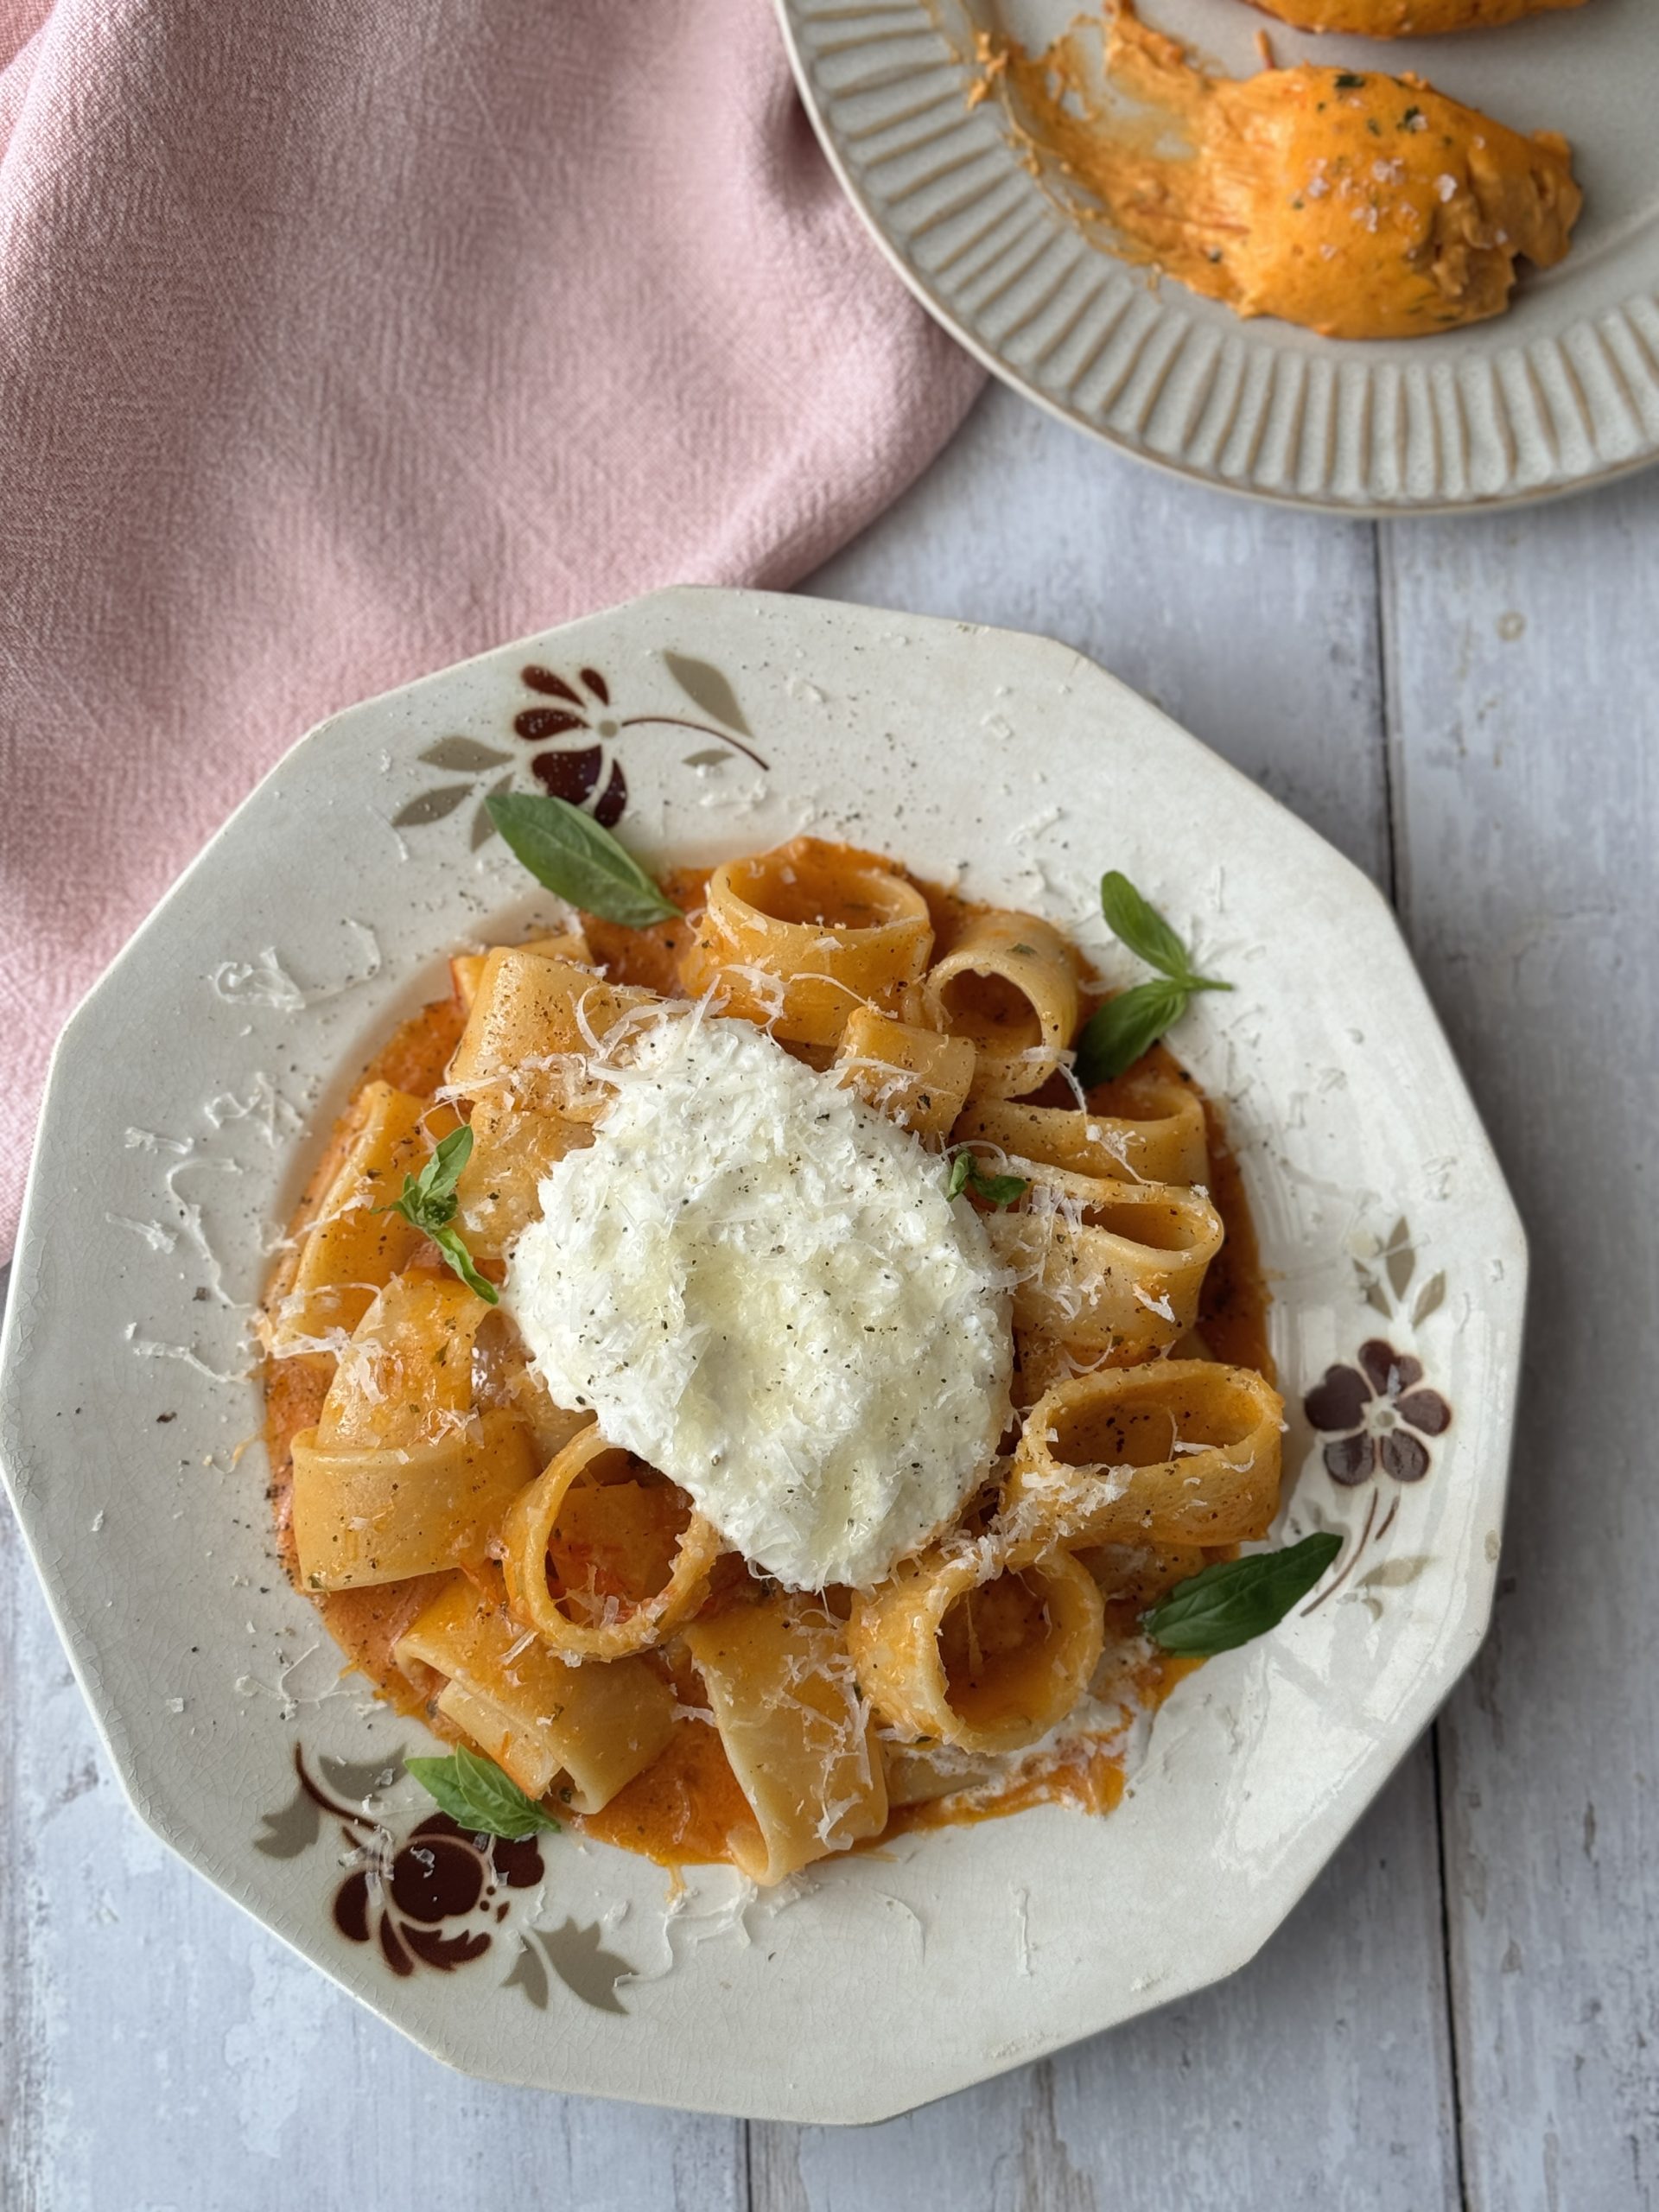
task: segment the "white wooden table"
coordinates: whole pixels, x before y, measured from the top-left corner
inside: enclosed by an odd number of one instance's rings
[[[290,2207],[570,2206],[582,2212],[873,2212],[888,2206],[1054,2212],[1629,2212],[1659,2202],[1659,1417],[1656,1414],[1659,1151],[1659,472],[1571,504],[1475,521],[1345,524],[1229,500],[1118,460],[995,389],[923,484],[814,582],[820,593],[1052,632],[1114,669],[1312,822],[1391,891],[1506,1163],[1533,1236],[1536,1293],[1497,1623],[1472,1676],[1280,1937],[1230,1984],[914,2116],[856,2133],[723,2122],[496,2088],[452,2075],[376,2022],[168,1856],[129,1813],[104,1764],[10,1522],[0,1531],[6,1592],[0,1662],[0,2203],[7,2212],[288,2212]]]

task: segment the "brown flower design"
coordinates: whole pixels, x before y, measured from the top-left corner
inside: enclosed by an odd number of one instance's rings
[[[449,1815],[434,1812],[399,1845],[361,1806],[342,1802],[312,1775],[298,1745],[293,1752],[297,1788],[287,1805],[264,1816],[264,1831],[255,1848],[276,1858],[295,1858],[317,1843],[327,1815],[338,1821],[347,1872],[335,1891],[332,1916],[340,1933],[355,1943],[377,1942],[387,1967],[401,1978],[411,1974],[417,1961],[445,1973],[479,1959],[492,1948],[492,1929],[509,1910],[503,1891],[531,1889],[543,1878],[543,1861],[536,1839],[513,1840],[465,1832]],[[324,1758],[321,1764],[334,1789],[363,1801],[387,1785],[403,1763],[401,1751],[386,1765],[358,1765]]]
[[[710,663],[664,649],[659,658],[675,685],[709,720],[657,713],[622,715],[614,709],[612,683],[597,667],[584,664],[569,676],[538,664],[525,664],[519,679],[538,702],[515,713],[512,728],[518,740],[545,747],[528,760],[530,772],[548,793],[586,810],[607,830],[620,822],[628,804],[627,777],[610,748],[625,730],[652,726],[689,730],[719,742],[687,756],[686,766],[715,767],[736,751],[765,771],[768,764],[747,741],[753,734],[728,678]],[[398,832],[444,820],[472,799],[471,845],[475,851],[495,834],[486,800],[512,791],[518,774],[513,755],[466,734],[442,736],[418,756],[423,762],[466,779],[438,785],[411,798],[391,819]],[[547,744],[564,738],[587,741]]]
[[[531,772],[551,794],[589,810],[604,827],[613,827],[627,804],[627,783],[620,762],[609,758],[607,747],[625,729],[651,725],[684,728],[721,740],[764,768],[766,764],[745,740],[750,732],[728,680],[710,664],[670,652],[663,658],[679,688],[720,725],[662,715],[620,715],[613,710],[611,685],[599,669],[583,665],[571,679],[536,663],[522,668],[519,680],[550,703],[531,706],[515,715],[514,734],[530,743],[581,733],[597,741],[557,747],[537,753],[530,763]]]
[[[1428,1472],[1432,1459],[1424,1438],[1440,1436],[1450,1424],[1452,1410],[1440,1392],[1422,1385],[1422,1363],[1379,1337],[1360,1345],[1356,1365],[1333,1364],[1304,1400],[1305,1414],[1314,1429],[1330,1438],[1322,1449],[1325,1467],[1333,1480],[1349,1488],[1362,1484],[1380,1469],[1399,1483],[1414,1483]]]
[[[411,1974],[415,1960],[446,1972],[481,1956],[491,1946],[491,1933],[477,1927],[446,1932],[445,1923],[467,1921],[480,1910],[494,1908],[498,1889],[531,1887],[543,1878],[543,1863],[534,1839],[518,1841],[468,1834],[441,1812],[423,1821],[394,1853],[372,1849],[372,1863],[350,1872],[335,1894],[333,1918],[342,1934],[355,1942],[377,1940],[388,1966],[401,1977]]]
[[[606,744],[620,734],[624,723],[611,712],[611,693],[606,679],[598,669],[584,666],[576,674],[581,690],[556,672],[536,664],[521,670],[521,680],[529,689],[561,703],[531,707],[518,713],[512,724],[516,736],[532,743],[575,732],[591,734],[598,742],[554,748],[537,753],[530,763],[531,772],[549,792],[575,805],[587,807],[600,783],[606,762]],[[609,776],[588,810],[605,828],[613,827],[626,809],[628,786],[620,761],[611,761]]]

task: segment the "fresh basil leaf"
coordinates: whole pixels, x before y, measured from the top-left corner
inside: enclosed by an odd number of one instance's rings
[[[405,1770],[431,1795],[441,1808],[469,1833],[489,1834],[518,1840],[542,1831],[558,1832],[561,1825],[529,1796],[494,1763],[462,1745],[451,1756],[407,1758]]]
[[[1123,874],[1114,869],[1102,876],[1101,899],[1103,915],[1115,935],[1143,961],[1174,981],[1186,982],[1192,978],[1190,957],[1179,937]]]
[[[946,1198],[953,1199],[966,1192],[1001,1211],[1015,1203],[1029,1187],[1028,1179],[1010,1174],[987,1174],[980,1168],[976,1157],[968,1150],[958,1152],[953,1160],[947,1185]]]
[[[488,815],[514,855],[543,885],[582,910],[624,926],[639,928],[682,914],[623,846],[588,813],[554,796],[509,794],[487,798]]]
[[[1190,991],[1185,984],[1160,979],[1138,985],[1113,997],[1096,1011],[1078,1036],[1075,1071],[1078,1081],[1085,1089],[1117,1077],[1139,1060],[1185,1010]]]
[[[441,1141],[418,1174],[406,1174],[400,1196],[375,1211],[397,1211],[412,1225],[429,1233],[449,1222],[456,1209],[455,1187],[473,1149],[474,1134],[465,1122]]]
[[[499,1304],[499,1293],[495,1286],[479,1272],[459,1231],[451,1227],[441,1225],[426,1230],[429,1239],[443,1254],[451,1269],[470,1289],[487,1304],[493,1306]]]
[[[406,1175],[401,1195],[377,1211],[396,1211],[440,1248],[453,1271],[479,1296],[492,1306],[499,1302],[495,1287],[479,1273],[460,1232],[450,1226],[457,1208],[456,1185],[472,1152],[474,1134],[465,1122],[441,1141],[418,1175]]]
[[[454,1194],[460,1177],[471,1156],[474,1132],[464,1122],[441,1141],[416,1178],[406,1179],[404,1198],[413,1198],[423,1218],[417,1225],[423,1225],[426,1218],[441,1224],[453,1217],[456,1202]]]
[[[1146,1630],[1162,1649],[1173,1654],[1208,1656],[1237,1647],[1273,1629],[1319,1580],[1342,1548],[1342,1537],[1334,1533],[1321,1531],[1285,1548],[1216,1564],[1178,1585],[1142,1617]]]

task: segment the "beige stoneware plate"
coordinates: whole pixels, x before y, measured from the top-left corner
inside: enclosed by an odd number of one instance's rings
[[[1558,128],[1572,140],[1586,205],[1570,257],[1553,272],[1528,272],[1506,316],[1471,328],[1408,341],[1339,344],[1273,319],[1243,322],[1227,308],[1127,266],[1084,236],[1018,156],[996,100],[968,109],[972,24],[996,21],[1036,50],[1084,10],[1073,0],[778,0],[804,97],[841,180],[902,276],[961,342],[1025,395],[1126,450],[1211,484],[1312,506],[1386,513],[1492,506],[1557,494],[1623,474],[1659,454],[1659,23],[1652,0],[1602,0],[1495,30],[1439,39],[1381,41],[1300,35],[1236,0],[1144,0],[1143,17],[1238,76],[1260,67],[1252,41],[1264,29],[1281,64],[1306,59],[1392,74],[1408,69],[1517,129]]]
[[[70,1022],[54,1064],[5,1328],[0,1458],[64,1641],[137,1811],[194,1866],[350,1991],[435,2054],[501,2081],[800,2121],[868,2121],[963,2086],[1194,1990],[1240,1967],[1276,1929],[1410,1745],[1480,1642],[1493,1593],[1519,1353],[1526,1255],[1514,1207],[1389,911],[1367,880],[1281,807],[1077,652],[1039,639],[788,597],[676,589],[486,655],[342,714],[297,745],[181,880]],[[1199,1000],[1178,1041],[1201,1081],[1226,1100],[1275,1294],[1272,1341],[1291,1411],[1281,1536],[1326,1527],[1345,1538],[1330,1575],[1280,1631],[1184,1681],[1136,1752],[1128,1796],[1109,1819],[1048,1808],[836,1861],[760,1898],[724,1869],[695,1871],[683,1892],[649,1862],[562,1835],[484,1861],[462,1848],[430,1879],[404,1845],[428,1802],[398,1768],[423,1732],[374,1706],[283,1579],[269,1532],[249,1325],[272,1240],[295,1200],[312,1146],[376,1039],[446,983],[447,952],[552,912],[480,818],[486,791],[542,779],[603,809],[643,858],[707,861],[810,830],[877,845],[970,893],[1039,909],[1076,931],[1109,976],[1130,972],[1098,921],[1099,872],[1123,867],[1237,990]],[[539,663],[588,702],[529,742],[515,725],[548,701],[520,672]],[[417,1956],[400,1975],[378,1938],[394,1913]],[[1450,1416],[1414,1438],[1400,1386]]]

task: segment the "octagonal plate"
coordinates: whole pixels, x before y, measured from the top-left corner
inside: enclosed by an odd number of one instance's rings
[[[244,805],[150,918],[68,1025],[54,1064],[5,1328],[0,1457],[64,1640],[137,1811],[190,1862],[327,1974],[434,2053],[480,2075],[550,2088],[802,2121],[874,2120],[1044,2053],[1232,1972],[1274,1931],[1408,1748],[1480,1640],[1492,1595],[1519,1351],[1525,1247],[1501,1176],[1387,907],[1369,884],[1314,834],[1139,698],[1070,650],[1039,639],[792,598],[678,589],[507,647],[342,714],[303,741]],[[1098,922],[1098,873],[1122,866],[1239,988],[1199,1000],[1178,1042],[1201,1081],[1227,1103],[1274,1291],[1274,1345],[1292,1413],[1281,1535],[1337,1529],[1345,1543],[1331,1576],[1280,1632],[1187,1678],[1155,1720],[1121,1808],[1107,1819],[1058,1809],[903,1840],[757,1898],[725,1869],[696,1870],[683,1891],[649,1862],[563,1836],[502,1863],[451,1864],[435,1888],[395,1854],[426,1801],[397,1769],[421,1734],[338,1676],[336,1655],[275,1561],[247,1325],[274,1235],[295,1201],[311,1145],[376,1039],[444,983],[450,949],[550,912],[480,817],[485,792],[539,771],[612,815],[646,860],[704,861],[810,830],[883,848],[969,892],[1040,910],[1076,931],[1109,976],[1132,972]],[[1388,1344],[1396,1380],[1419,1361],[1451,1425],[1392,1462],[1310,1427],[1303,1395],[1367,1344]],[[1341,1425],[1369,1436],[1400,1433],[1386,1387]],[[408,1910],[393,1928],[393,1891],[363,1878],[397,1865]]]

